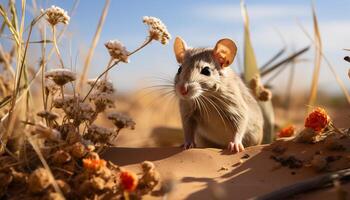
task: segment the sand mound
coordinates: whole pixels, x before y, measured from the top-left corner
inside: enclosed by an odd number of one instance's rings
[[[123,167],[131,170],[140,171],[139,163],[145,160],[153,161],[164,179],[170,177],[174,179],[176,183],[174,189],[169,195],[169,199],[244,199],[256,197],[269,193],[278,189],[309,178],[314,177],[327,172],[318,172],[309,164],[315,154],[321,154],[327,157],[332,156],[336,156],[339,160],[333,160],[328,166],[327,170],[334,170],[350,167],[350,156],[349,149],[341,151],[325,150],[325,142],[321,142],[316,144],[307,144],[297,143],[290,141],[280,141],[268,146],[259,146],[247,148],[245,151],[237,154],[230,154],[219,149],[192,149],[184,151],[178,147],[158,148],[111,148],[106,151],[104,155],[105,159],[110,160]],[[337,199],[338,190],[334,188],[329,188],[311,192],[298,197],[304,199]],[[302,163],[295,166],[288,163],[277,162],[276,157],[280,158],[293,156]],[[155,199],[161,198],[162,194],[156,192],[146,198]],[[340,186],[344,190],[350,191],[350,184]],[[283,144],[283,152],[276,150],[276,146]]]

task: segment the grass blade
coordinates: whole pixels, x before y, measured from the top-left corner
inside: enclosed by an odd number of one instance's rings
[[[101,17],[100,17],[96,31],[93,39],[87,56],[84,63],[83,71],[80,77],[78,90],[81,90],[86,79],[88,71],[89,71],[89,67],[92,57],[94,53],[94,50],[96,47],[100,37],[100,33],[101,33],[104,22],[107,15],[110,3],[110,0],[106,0]]]
[[[249,25],[249,20],[246,5],[245,7],[244,1],[241,1],[241,10],[244,23],[244,78],[246,83],[249,83],[252,78],[256,75],[259,75],[259,70],[256,59],[255,55],[251,42],[250,38]],[[264,130],[263,143],[271,143],[274,137],[274,129],[275,119],[274,112],[271,100],[269,101],[263,102],[259,102],[260,107],[262,111],[264,119]]]
[[[249,25],[249,19],[246,6],[245,5],[243,0],[241,3],[241,10],[244,23],[244,78],[247,83],[256,75],[259,74],[259,70],[257,64],[256,57],[251,43]]]
[[[348,102],[350,105],[350,95],[344,83],[334,69],[333,65],[331,63],[322,51],[321,54],[322,57],[325,61],[328,67],[331,71],[337,82],[342,91]],[[310,35],[302,25],[301,23],[298,23],[301,29],[304,33],[309,39],[311,42],[315,44],[315,42]]]
[[[285,59],[279,62],[272,66],[261,72],[261,75],[262,77],[266,75],[280,67],[287,63],[292,61],[304,53],[309,50],[310,47],[308,46],[304,48],[297,52],[292,54],[292,55],[289,56]]]
[[[313,77],[310,91],[309,102],[308,100],[309,109],[312,109],[312,106],[315,105],[315,102],[317,98],[318,83],[320,70],[321,62],[322,49],[322,45],[321,36],[319,31],[318,22],[314,5],[312,5],[312,12],[314,28],[315,48],[315,58],[314,63],[315,61],[314,68]]]
[[[283,55],[284,51],[285,53],[286,48],[283,48],[279,51],[270,59],[260,68],[260,71],[263,71],[264,70],[272,63],[282,55]]]

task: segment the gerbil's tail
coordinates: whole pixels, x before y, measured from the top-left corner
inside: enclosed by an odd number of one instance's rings
[[[263,131],[263,139],[262,144],[267,144],[271,143],[274,139],[275,135],[274,137],[275,122],[274,113],[270,111],[273,111],[271,102],[266,102],[260,101],[258,102],[263,115],[264,124]]]

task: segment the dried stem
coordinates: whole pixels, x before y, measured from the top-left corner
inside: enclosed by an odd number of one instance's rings
[[[114,62],[111,66],[107,67],[107,69],[100,74],[94,82],[90,89],[84,98],[83,101],[84,102],[90,94],[96,85],[97,83],[106,73],[120,62],[120,60],[118,60]],[[138,48],[133,51],[134,52],[129,53],[128,57],[129,56],[130,56],[137,52],[149,44],[153,39],[150,37],[148,37],[146,41]]]
[[[96,31],[90,48],[89,47],[89,51],[84,63],[83,71],[80,77],[78,90],[81,90],[85,81],[87,74],[89,70],[89,66],[97,44],[99,40],[100,34],[101,33],[104,22],[107,15],[110,3],[110,0],[106,0],[101,17],[100,17]]]
[[[64,64],[62,58],[57,44],[56,35],[56,30],[55,26],[50,26],[52,27],[53,39],[53,43],[58,57],[62,68],[64,68]]]

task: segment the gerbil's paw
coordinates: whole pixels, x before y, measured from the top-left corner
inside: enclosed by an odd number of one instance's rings
[[[186,142],[182,145],[183,149],[187,150],[185,149],[195,148],[196,146],[197,145],[193,142]]]
[[[244,151],[244,147],[241,142],[230,142],[228,145],[228,150],[233,153],[236,153]]]

